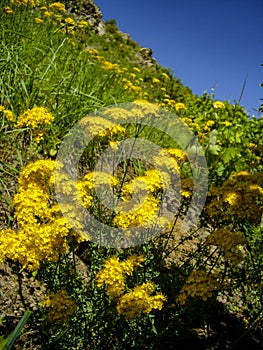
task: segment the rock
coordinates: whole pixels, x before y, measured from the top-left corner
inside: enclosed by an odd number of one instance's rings
[[[103,21],[102,20],[102,14],[99,8],[94,4],[93,0],[63,0],[63,1],[68,12],[74,15],[80,19],[83,20],[87,21],[92,24],[92,26],[95,31],[98,35],[102,35],[105,34],[105,25]]]
[[[138,62],[141,66],[143,68],[151,67],[155,67],[157,64],[156,60],[152,57],[153,52],[152,49],[148,48],[141,48],[137,54],[136,57],[137,55]]]

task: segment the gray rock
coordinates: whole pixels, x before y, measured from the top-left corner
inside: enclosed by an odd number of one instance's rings
[[[94,4],[93,0],[63,0],[63,2],[68,12],[78,18],[78,19],[85,20],[91,23],[95,32],[99,35],[101,35],[105,34],[105,25],[103,21],[102,20],[102,14],[99,8]]]
[[[137,54],[136,57],[137,55],[138,62],[142,67],[143,68],[151,67],[155,67],[157,64],[156,60],[152,57],[153,51],[152,53],[152,49],[148,48],[141,48]]]

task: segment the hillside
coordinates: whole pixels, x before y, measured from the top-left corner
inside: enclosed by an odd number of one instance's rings
[[[249,117],[241,105],[215,100],[213,95],[196,96],[169,69],[157,63],[150,48],[143,48],[127,34],[119,31],[115,19],[103,23],[100,9],[90,0],[53,2],[37,0],[3,0],[0,5],[0,115],[1,119],[0,140],[0,272],[0,349],[31,349],[166,349],[194,347],[198,349],[260,349],[262,342],[262,291],[263,143],[262,138],[263,118]],[[11,333],[20,321],[21,331]]]

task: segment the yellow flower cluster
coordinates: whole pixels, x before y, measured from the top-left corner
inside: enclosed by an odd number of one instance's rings
[[[117,63],[113,63],[107,60],[102,56],[99,54],[98,50],[91,48],[87,48],[86,51],[89,55],[90,58],[100,64],[101,68],[105,71],[112,73],[115,73],[119,83],[124,87],[122,88],[128,92],[132,92],[140,94],[142,92],[142,88],[141,84],[143,81],[143,79],[139,77],[136,80],[136,74],[132,72],[129,72],[127,68],[126,67],[122,67]],[[133,71],[137,73],[141,73],[140,72],[139,68],[135,67],[133,67]]]
[[[213,103],[214,108],[218,109],[223,108],[225,108],[225,104],[221,101],[218,101],[218,100]]]
[[[193,189],[193,179],[189,178],[183,178],[181,181],[181,185],[182,189],[181,190],[181,194],[184,198],[188,198],[191,197]]]
[[[135,267],[140,266],[145,259],[143,256],[133,255],[124,260],[120,261],[118,257],[114,256],[111,257],[105,261],[103,269],[98,272],[96,276],[96,281],[99,287],[106,286],[106,293],[113,298],[117,298],[117,312],[121,315],[128,319],[132,319],[144,313],[149,313],[154,309],[162,310],[163,304],[167,299],[162,293],[157,293],[153,296],[152,294],[155,289],[155,285],[151,282],[145,283],[139,286],[137,286],[125,293],[125,276],[132,276],[134,271]]]
[[[104,57],[100,53],[96,48],[89,47],[84,51],[88,54],[90,59],[100,65],[103,70],[112,74],[110,79],[115,79],[122,89],[131,95],[136,96],[142,99],[146,99],[150,96],[160,107],[171,107],[177,111],[187,109],[184,103],[173,100],[171,96],[166,92],[171,89],[171,79],[169,75],[165,73],[161,73],[156,76],[145,76],[138,67],[132,67],[132,70],[125,67],[121,67],[119,63],[110,62]],[[158,101],[162,101],[159,104]]]
[[[146,100],[137,100],[133,101],[134,109],[133,107],[133,112],[136,116],[137,115],[136,113],[140,111],[138,114],[139,117],[140,113],[143,113],[143,116],[149,116],[147,115],[158,117],[160,117],[160,107],[157,105]]]
[[[174,109],[175,109],[176,112],[180,112],[181,110],[185,110],[187,109],[185,104],[181,102],[177,102],[173,99],[170,98],[169,95],[165,94],[164,97],[166,98],[163,98],[161,104],[160,102],[160,106],[165,107],[170,107]],[[165,92],[165,88],[161,88],[161,90]]]
[[[89,116],[81,119],[80,124],[84,126],[88,133],[90,133],[95,136],[97,135],[101,137],[111,137],[115,135],[126,135],[126,129],[120,125],[114,123],[102,117],[98,116]]]
[[[254,223],[260,223],[263,211],[263,173],[258,173],[252,174],[248,172],[239,172],[230,176],[230,178],[219,188],[214,187],[208,192],[211,197],[211,202],[207,205],[206,210],[209,217],[212,222],[215,223],[219,221],[226,223],[230,223],[235,218],[239,220],[248,220]]]
[[[0,260],[10,259],[19,262],[23,268],[30,270],[35,270],[39,268],[41,262],[45,260],[56,262],[59,255],[65,253],[68,247],[65,238],[68,236],[70,228],[66,220],[62,217],[57,204],[52,205],[50,195],[54,180],[52,175],[54,168],[54,161],[48,160],[39,160],[26,166],[21,172],[19,178],[19,186],[18,191],[13,200],[15,211],[14,215],[19,227],[17,232],[10,229],[0,231]]]
[[[126,90],[128,92],[133,92],[139,94],[142,92],[142,87],[138,85],[135,84],[136,83],[138,84],[138,81],[134,82],[132,82],[129,80],[125,78],[122,78],[121,82],[125,85],[123,85],[124,90]]]
[[[163,306],[163,303],[167,300],[166,296],[161,293],[162,292],[158,292],[154,295],[151,295],[155,289],[155,285],[151,282],[149,282],[135,287],[127,293],[122,295],[119,299],[117,305],[117,312],[121,315],[130,320],[135,318],[145,313],[150,313],[153,309],[157,309],[161,310]]]
[[[196,134],[197,134],[199,140],[202,140],[204,136],[203,131],[198,123],[196,122],[195,121],[193,116],[189,116],[191,117],[185,117],[181,118],[182,121]]]
[[[17,6],[28,6],[35,7],[40,5],[41,1],[39,0],[11,0],[11,4],[12,3]]]
[[[37,17],[35,18],[35,22],[39,24],[44,22],[41,18]]]
[[[161,169],[167,169],[167,171],[162,171],[162,175],[165,179],[166,177],[166,181],[170,186],[171,180],[168,176],[168,172],[172,174],[174,173],[178,175],[180,171],[180,167],[177,160],[178,158],[178,153],[175,157],[173,149],[162,149],[157,156],[154,157],[154,161],[160,168]],[[169,155],[171,156],[167,156],[167,154]]]
[[[92,26],[93,25],[89,22],[84,20],[81,20],[77,22],[77,25],[78,29],[84,29]]]
[[[118,107],[106,108],[104,111],[105,116],[108,116],[114,119],[118,120],[135,119],[139,119],[144,118],[148,116],[160,117],[160,107],[157,105],[146,100],[136,100],[132,103],[132,107],[131,109],[127,109]]]
[[[214,126],[215,122],[216,121],[210,120],[208,120],[203,126],[203,130],[206,131],[211,131],[211,128]]]
[[[84,20],[80,20],[76,22],[73,18],[67,16],[67,12],[64,4],[59,2],[54,2],[47,6],[43,6],[39,9],[41,9],[42,13],[39,17],[35,18],[36,23],[43,23],[46,19],[52,24],[56,26],[59,31],[65,34],[74,34],[78,30],[84,29],[92,26],[91,23]],[[74,42],[70,41],[69,42],[74,44]]]
[[[198,297],[205,301],[212,296],[215,291],[219,289],[219,285],[215,276],[209,275],[203,270],[194,270],[188,278],[185,284],[181,290],[177,300],[183,306],[187,301],[188,298],[196,298]]]
[[[33,107],[33,108],[26,111],[18,117],[17,126],[18,127],[30,127],[34,129],[41,125],[50,125],[54,121],[54,117],[46,108],[42,107]]]
[[[121,73],[122,72],[120,68],[119,64],[115,63],[111,63],[111,62],[105,60],[104,62],[103,60],[102,68],[106,70],[114,71],[118,73]]]
[[[127,259],[123,261],[119,261],[119,258],[115,256],[111,257],[105,261],[103,269],[98,272],[96,276],[96,281],[99,287],[106,286],[106,290],[107,294],[111,297],[117,297],[123,294],[125,286],[125,275],[132,275],[135,267],[140,266],[145,259],[143,256],[133,255]]]
[[[4,13],[5,12],[7,14],[14,14],[14,10],[8,6],[4,6],[2,9]]]
[[[231,126],[233,124],[231,122],[227,121],[222,121],[221,124],[227,127]]]
[[[122,108],[118,107],[113,107],[111,108],[106,108],[104,111],[104,115],[105,115],[111,118],[119,120],[124,120],[130,118],[131,118],[135,115],[132,112],[127,109]]]
[[[188,161],[188,158],[186,152],[180,149],[174,148],[167,149],[161,150],[160,155],[154,158],[155,161],[159,166],[167,168],[167,170],[172,175],[176,174],[180,174],[180,164]],[[186,198],[188,198],[191,196],[193,188],[193,180],[190,178],[181,178],[181,195]],[[162,172],[162,178],[166,179],[165,184],[169,186],[173,184],[167,172]],[[172,158],[166,158],[168,153]]]
[[[175,104],[174,107],[177,112],[181,110],[182,109],[186,109],[186,107],[184,103],[179,102]]]
[[[123,199],[126,200],[126,198],[130,198],[132,194],[133,196],[137,193],[141,194],[140,193],[140,191],[146,191],[155,192],[164,188],[166,184],[164,184],[163,180],[159,171],[155,169],[145,171],[145,175],[136,177],[122,187],[122,191]]]
[[[11,110],[5,109],[5,107],[0,105],[0,112],[2,112],[6,118],[8,120],[12,122],[15,120],[13,112]]]
[[[244,236],[243,236],[238,232],[230,232],[230,228],[224,227],[226,228],[221,228],[217,229],[210,234],[206,241],[206,245],[213,245],[218,246],[220,251],[224,255],[225,259],[229,260],[233,263],[239,263],[243,258],[241,252],[238,248],[238,246],[246,244],[246,240]]]
[[[161,200],[160,195],[163,189],[169,188],[171,184],[170,174],[162,170],[152,169],[145,172],[144,176],[139,176],[124,184],[121,190],[122,194],[121,198],[122,202],[118,204],[115,209],[116,214],[113,220],[113,224],[121,228],[126,230],[126,234],[129,234],[129,228],[143,225],[142,226],[146,228],[150,228],[157,225],[161,230],[169,224],[169,220],[165,217],[159,216],[159,212]],[[177,171],[177,164],[173,158],[167,157],[166,153],[166,158],[161,156],[159,157],[155,157],[156,164],[167,166],[169,171]]]
[[[82,180],[74,181],[68,178],[68,177],[65,173],[61,172],[60,164],[56,163],[57,172],[56,175],[56,188],[57,194],[63,194],[63,200],[60,201],[60,206],[69,223],[77,232],[76,237],[78,241],[89,240],[91,237],[89,232],[85,228],[85,221],[83,207],[88,209],[93,205],[93,210],[96,206],[96,189],[105,190],[105,187],[110,188],[117,186],[118,182],[117,178],[107,173],[96,171],[91,172],[85,175]]]
[[[52,10],[64,13],[66,12],[66,9],[64,4],[59,2],[56,2],[52,3],[48,6],[50,10]]]
[[[130,207],[127,212],[122,210],[125,208],[124,202],[115,208],[116,213],[117,213],[113,220],[113,224],[121,228],[126,229],[128,228],[142,225],[146,227],[152,226],[157,218],[156,214],[157,214],[159,206],[160,200],[149,194],[142,203],[136,204],[131,212]]]
[[[42,139],[45,134],[45,130],[44,127],[51,124],[54,120],[54,116],[44,107],[33,107],[33,108],[26,111],[18,117],[17,123],[16,126],[19,127],[29,127],[33,129],[33,136],[36,142],[38,142]]]
[[[166,152],[176,159],[176,161],[180,163],[181,162],[186,162],[188,159],[186,152],[181,149],[169,148],[171,149],[166,149]]]
[[[78,182],[77,185],[78,192],[82,201],[83,201],[85,207],[88,208],[90,207],[94,198],[92,191],[95,187],[103,185],[103,186],[108,185],[112,188],[112,187],[117,186],[118,182],[117,178],[113,176],[103,172],[97,172],[91,172],[84,176],[84,180]]]
[[[47,308],[48,309],[47,318],[49,322],[61,323],[68,322],[73,313],[76,311],[77,307],[73,300],[68,296],[66,290],[62,289],[55,293],[50,293],[44,300],[43,299],[42,306]]]

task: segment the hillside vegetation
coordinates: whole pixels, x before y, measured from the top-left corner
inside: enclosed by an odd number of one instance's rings
[[[263,292],[262,276],[263,266],[263,142],[262,138],[263,118],[250,117],[241,105],[216,100],[212,94],[195,95],[167,68],[160,66],[152,57],[149,49],[142,48],[127,35],[120,32],[114,20],[103,23],[99,9],[90,1],[2,0],[0,6],[0,115],[1,119],[0,140],[0,272],[0,349],[75,349],[183,349],[193,346],[197,349],[260,349],[262,344]],[[183,226],[188,218],[193,225]]]

